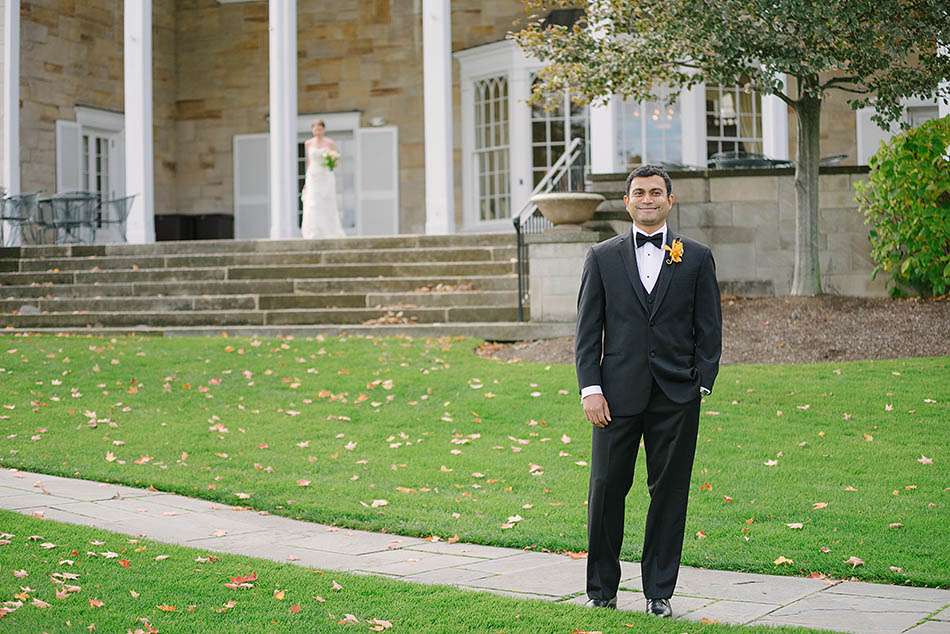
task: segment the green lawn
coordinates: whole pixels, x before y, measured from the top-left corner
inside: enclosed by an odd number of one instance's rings
[[[244,505],[302,519],[411,535],[459,536],[460,540],[496,545],[578,551],[586,549],[586,499],[591,426],[583,419],[572,365],[505,364],[473,355],[477,339],[278,339],[7,336],[0,340],[0,465],[141,486]],[[722,367],[715,393],[704,403],[683,556],[687,565],[791,575],[823,574],[883,582],[950,587],[946,453],[950,431],[950,357],[806,365]],[[644,455],[641,451],[630,497],[623,558],[639,559],[647,499]]]
[[[4,616],[0,610],[0,631],[83,631],[95,624],[95,631],[108,632],[147,629],[145,622],[161,632],[337,632],[370,631],[415,632],[522,632],[531,633],[584,631],[669,633],[812,632],[801,628],[750,628],[657,619],[643,614],[513,599],[480,592],[468,592],[445,586],[432,586],[305,568],[258,559],[225,555],[142,540],[110,532],[31,518],[0,510],[0,603],[17,600],[24,605]],[[253,575],[249,588],[226,588],[232,577]]]

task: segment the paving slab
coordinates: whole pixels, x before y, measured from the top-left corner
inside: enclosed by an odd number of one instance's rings
[[[337,571],[353,571],[356,564],[353,556],[289,546],[275,541],[287,535],[267,531],[258,533],[212,537],[189,541],[187,546],[215,552],[238,554],[255,557],[261,557],[282,563],[291,563],[304,566]]]
[[[470,582],[465,584],[474,587],[514,591],[548,595],[560,597],[579,592],[584,592],[586,588],[586,561],[578,560],[568,560],[539,567],[534,567],[527,570],[514,571]]]
[[[426,553],[399,549],[382,553],[375,553],[358,557],[358,570],[396,576],[405,576],[458,566],[469,562],[471,558],[452,555],[447,555],[435,553]]]
[[[862,582],[845,581],[830,588],[826,592],[836,594],[845,594],[893,599],[908,599],[933,602],[936,609],[950,604],[950,590],[943,589],[901,586]]]
[[[783,607],[779,604],[774,604],[725,600],[717,600],[683,614],[683,618],[698,621],[705,619],[726,624],[745,624],[763,618],[778,608]],[[678,602],[680,597],[674,594],[674,600]]]
[[[557,555],[545,553],[517,551],[512,550],[513,554],[509,556],[492,559],[466,565],[467,569],[500,574],[515,572],[523,572],[528,569],[543,567],[555,562],[559,559],[567,559]]]
[[[676,587],[676,592],[684,595],[753,602],[785,604],[828,588],[829,584],[821,580],[737,572],[720,571],[687,567],[681,567]]]
[[[942,621],[929,620],[931,621],[926,621],[906,631],[909,634],[950,634],[950,623]]]
[[[375,552],[379,552],[420,543],[424,541],[417,538],[344,529],[332,529],[328,527],[323,527],[305,538],[296,538],[287,542],[288,545],[353,555],[359,555]]]
[[[443,584],[460,586],[464,584],[494,576],[492,573],[463,569],[454,567],[452,568],[445,568],[407,575],[403,577],[404,580],[421,583],[434,584]]]
[[[820,592],[808,597],[784,606],[764,617],[751,622],[757,625],[792,625],[821,628],[850,632],[873,632],[882,634],[903,632],[925,618],[932,610],[930,602],[904,599],[887,599],[877,597]]]
[[[423,542],[417,545],[406,546],[410,549],[414,550],[444,554],[459,555],[484,559],[494,559],[502,557],[507,557],[512,555],[512,548],[507,548],[458,542],[454,543],[449,543],[445,541],[437,542]]]
[[[9,496],[2,498],[2,507],[11,510],[21,510],[31,508],[44,508],[60,501],[69,501],[62,498],[56,498],[38,493],[22,492],[16,495]]]

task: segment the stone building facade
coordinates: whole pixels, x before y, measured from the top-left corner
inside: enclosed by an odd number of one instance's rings
[[[268,133],[268,2],[224,0],[153,0],[154,213],[158,222],[199,217],[203,222],[232,217],[236,208],[237,137]],[[346,113],[356,121],[356,130],[382,125],[397,129],[398,233],[424,233],[426,224],[425,193],[422,0],[297,0],[297,109],[301,116]],[[57,135],[70,124],[85,120],[120,126],[123,107],[123,0],[20,0],[21,191],[57,192],[65,165]],[[464,211],[480,201],[470,190],[481,181],[467,173],[465,156],[474,152],[465,138],[474,124],[466,115],[466,99],[479,79],[462,68],[485,47],[513,47],[504,37],[525,19],[520,0],[456,0],[451,2],[452,98],[455,226],[463,231],[511,229],[502,222],[482,226]],[[838,94],[826,101],[822,122],[822,154],[845,154],[842,165],[857,164],[861,121]],[[536,177],[538,139],[522,129],[522,120],[532,126],[538,122],[526,114],[526,119],[509,121],[512,147],[528,160]],[[107,175],[113,188],[121,179],[121,133],[105,130],[102,143],[113,143]],[[778,141],[786,155],[794,153],[795,119],[784,109],[786,138]],[[516,210],[531,182],[514,184],[517,177],[512,166],[509,211]],[[228,222],[200,237],[230,237],[233,230]],[[627,167],[623,161],[609,156],[610,172]],[[164,237],[195,237],[179,227]],[[95,158],[83,161],[80,170],[96,171]],[[556,140],[547,139],[547,146],[557,148]]]

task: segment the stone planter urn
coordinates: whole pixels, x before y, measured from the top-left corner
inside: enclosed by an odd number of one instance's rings
[[[530,200],[537,205],[543,216],[553,224],[555,230],[579,230],[583,224],[593,219],[596,208],[606,199],[602,195],[593,193],[579,192],[553,192],[533,195]]]

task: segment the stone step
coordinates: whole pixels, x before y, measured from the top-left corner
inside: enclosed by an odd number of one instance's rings
[[[513,231],[493,233],[435,235],[415,234],[402,234],[391,236],[361,237],[321,240],[288,239],[284,240],[226,240],[170,241],[147,244],[71,245],[34,245],[0,248],[0,258],[15,258],[103,256],[125,255],[146,256],[177,254],[254,253],[296,252],[309,252],[329,250],[336,250],[473,246],[514,246],[516,236]]]
[[[5,329],[1,334],[14,335],[31,333],[50,334],[112,336],[124,335],[181,337],[186,336],[274,337],[279,336],[292,336],[296,338],[328,337],[341,335],[382,337],[391,336],[436,338],[450,336],[464,336],[480,338],[488,341],[513,342],[571,336],[574,332],[574,322],[526,322],[479,322],[423,323],[388,325],[338,325],[334,324],[269,326],[245,325],[166,327],[80,327],[68,328],[30,327]]]
[[[392,310],[369,308],[330,308],[311,310],[280,310],[260,311],[238,310],[217,311],[52,313],[19,315],[0,315],[0,328],[71,328],[94,327],[170,327],[264,325],[305,325],[324,324],[335,325],[377,323],[419,323],[515,321],[516,307],[482,306],[465,306],[463,307],[423,308]]]
[[[482,306],[510,307],[517,305],[517,291],[464,291],[451,293],[379,293],[345,294],[281,295],[264,295],[259,297],[259,307],[263,310],[335,307],[356,307],[383,308],[395,310],[404,308]]]
[[[472,287],[471,290],[486,291],[517,290],[517,276],[514,272],[501,275],[471,275],[465,276],[453,275],[411,276],[396,278],[368,278],[364,277],[352,278],[297,280],[293,282],[296,293],[316,293],[366,291],[391,292],[413,292],[423,287],[435,291]]]
[[[500,275],[516,273],[516,264],[512,262],[446,262],[435,267],[430,263],[306,265],[300,266],[236,266],[227,268],[227,279],[292,279],[350,277],[404,277],[418,276],[436,268],[441,275]]]
[[[0,271],[45,272],[108,270],[215,267],[245,265],[292,265],[350,263],[449,262],[458,261],[509,261],[516,256],[516,246],[448,247],[400,249],[332,250],[309,252],[242,253],[168,255],[143,256],[135,255],[84,256],[80,257],[28,258],[17,260],[0,260]]]
[[[209,296],[135,297],[77,298],[57,298],[53,299],[39,298],[0,299],[0,313],[11,314],[15,312],[21,314],[28,314],[31,309],[45,313],[96,312],[164,312],[232,310],[258,310],[258,300],[256,295],[217,295]]]
[[[82,298],[119,297],[240,295],[253,294],[260,295],[332,293],[411,292],[424,286],[437,292],[440,288],[449,291],[460,287],[481,291],[517,290],[517,277],[512,274],[493,276],[441,276],[386,278],[342,278],[307,280],[222,280],[166,282],[131,282],[104,284],[56,284],[18,285],[0,286],[0,298]]]
[[[337,264],[209,267],[199,268],[156,268],[152,269],[57,272],[30,272],[0,273],[0,285],[28,285],[33,283],[76,284],[134,282],[258,279],[303,279],[349,277],[407,277],[418,276],[432,271],[435,265],[427,263]],[[474,275],[502,275],[516,272],[516,262],[477,262],[452,262],[438,263],[436,268],[440,274],[457,276]]]
[[[277,294],[294,292],[294,282],[290,280],[245,280],[235,281],[219,280],[208,281],[156,282],[100,284],[47,284],[0,286],[0,298],[76,298],[124,297],[141,296],[145,297],[211,295]]]
[[[29,314],[31,310],[43,313],[92,312],[178,312],[182,311],[311,309],[328,308],[380,308],[393,309],[426,307],[481,306],[511,307],[517,304],[517,293],[513,291],[464,291],[452,293],[335,293],[302,295],[288,294],[262,295],[235,295],[150,297],[62,298],[50,299],[40,298],[0,299],[0,313],[13,314]]]

